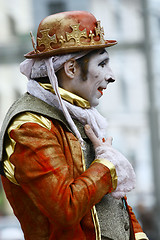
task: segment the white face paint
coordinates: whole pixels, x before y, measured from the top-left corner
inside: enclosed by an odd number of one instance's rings
[[[79,77],[76,83],[74,91],[76,94],[89,101],[90,105],[93,106],[97,106],[99,103],[99,98],[103,95],[103,91],[107,88],[108,83],[111,82],[115,81],[115,79],[111,69],[109,65],[109,56],[107,52],[103,50],[98,51],[100,52],[94,54],[90,57],[88,65],[88,69],[87,80],[84,81]]]

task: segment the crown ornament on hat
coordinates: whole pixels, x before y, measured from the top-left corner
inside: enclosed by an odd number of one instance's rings
[[[64,54],[73,52],[77,52],[83,50],[91,50],[103,48],[114,45],[118,42],[114,40],[104,40],[104,30],[99,20],[98,22],[95,17],[91,13],[84,11],[71,11],[69,12],[63,12],[51,15],[43,19],[39,25],[37,33],[37,45],[34,43],[33,36],[31,36],[34,51],[30,52],[25,55],[26,58],[43,58],[52,56],[60,54]]]
[[[99,25],[95,28],[96,36],[100,35],[100,39],[99,41],[95,41],[94,38],[95,34],[94,34],[91,29],[88,37],[87,34],[86,29],[85,29],[81,31],[79,28],[80,24],[73,25],[69,26],[72,28],[72,32],[70,33],[67,32],[65,33],[66,37],[62,36],[62,35],[58,38],[55,33],[53,36],[50,36],[49,33],[50,29],[42,30],[39,32],[43,35],[42,36],[41,38],[37,38],[38,44],[39,45],[43,44],[44,46],[44,52],[49,51],[47,50],[52,50],[51,44],[53,43],[57,44],[58,42],[61,44],[60,48],[66,48],[72,45],[72,47],[84,46],[91,45],[101,44],[105,42],[103,35],[104,35],[104,31],[102,27],[101,29],[100,22],[101,21],[97,21],[97,25]],[[86,42],[83,41],[83,38],[90,38],[90,41],[86,43]],[[73,38],[74,42],[69,40],[72,40]],[[36,51],[39,52],[41,51]],[[82,41],[81,39],[82,37]]]

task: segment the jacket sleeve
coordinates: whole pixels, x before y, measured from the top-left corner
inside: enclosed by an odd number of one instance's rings
[[[136,218],[135,214],[133,213],[132,209],[127,203],[127,199],[128,198],[124,197],[126,202],[130,218],[132,226],[133,233],[134,237],[135,240],[149,240],[145,233],[143,231],[137,219]]]
[[[97,203],[98,203],[103,196],[112,190],[112,182],[110,170],[103,164],[99,162],[94,163],[85,171],[81,173],[78,177],[74,178],[73,172],[73,163],[69,148],[68,149],[68,156],[67,160],[63,150],[64,147],[57,129],[52,123],[51,129],[48,129],[38,124],[31,122],[22,124],[19,128],[12,129],[10,132],[10,139],[15,142],[14,151],[10,158],[10,162],[15,166],[15,177],[18,183],[28,195],[34,203],[51,221],[55,219],[60,224],[67,226],[75,224],[80,221],[85,214]]]

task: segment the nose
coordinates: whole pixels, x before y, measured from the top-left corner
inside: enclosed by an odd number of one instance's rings
[[[107,81],[108,83],[112,83],[115,82],[115,79],[111,78],[110,77]]]
[[[105,80],[109,83],[115,82],[115,77],[113,73],[111,68],[108,66],[108,68]]]

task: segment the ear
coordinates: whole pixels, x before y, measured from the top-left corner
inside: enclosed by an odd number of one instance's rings
[[[66,74],[69,78],[74,78],[75,76],[76,71],[77,69],[77,65],[76,60],[72,59],[68,61],[64,64],[64,70]]]

